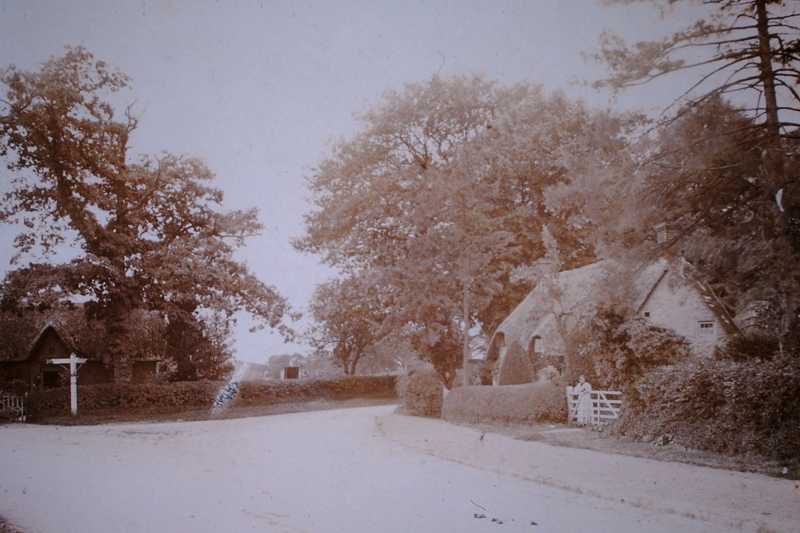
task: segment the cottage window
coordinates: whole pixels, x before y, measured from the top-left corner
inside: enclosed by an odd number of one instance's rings
[[[528,354],[531,359],[535,358],[543,353],[541,338],[539,335],[536,335],[530,339],[528,350]]]
[[[666,224],[660,223],[655,226],[654,228],[656,235],[656,243],[661,244],[667,242],[668,238],[668,229]]]
[[[703,333],[712,333],[714,329],[714,325],[713,321],[699,321],[699,328],[702,334]]]
[[[651,312],[647,311],[645,313],[644,311],[644,316],[648,318],[650,317],[650,313]]]

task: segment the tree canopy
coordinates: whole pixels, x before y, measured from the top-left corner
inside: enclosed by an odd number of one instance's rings
[[[374,289],[369,286],[369,280],[355,276],[334,280],[318,286],[313,296],[310,306],[311,316],[314,322],[306,337],[318,355],[332,355],[333,359],[346,375],[355,375],[359,363],[378,342],[379,338],[378,333],[384,317],[384,310],[381,306]]]
[[[68,48],[63,56],[53,58],[33,73],[11,66],[0,72],[0,81],[6,89],[0,104],[0,156],[4,157],[11,175],[11,190],[2,198],[0,221],[20,223],[24,229],[14,243],[21,254],[39,247],[47,252],[71,238],[81,254],[69,263],[28,265],[20,269],[31,283],[21,296],[33,296],[35,287],[57,288],[64,296],[77,295],[90,299],[101,310],[112,340],[108,348],[113,357],[118,379],[128,379],[130,374],[125,345],[131,333],[127,319],[135,309],[159,310],[174,320],[202,319],[213,311],[231,321],[238,310],[248,311],[264,325],[289,333],[283,321],[289,307],[275,289],[259,281],[233,254],[248,238],[262,229],[255,210],[222,211],[223,192],[211,186],[215,174],[199,159],[168,154],[133,157],[130,142],[138,124],[129,107],[120,114],[114,104],[115,94],[128,87],[129,79],[82,48]]]
[[[696,132],[698,142],[725,135],[734,136],[736,144],[761,150],[761,166],[752,175],[763,198],[762,207],[769,209],[792,241],[796,251],[800,254],[800,177],[786,159],[790,144],[799,138],[800,94],[797,89],[800,78],[800,41],[798,23],[800,14],[796,0],[706,0],[707,15],[685,28],[659,40],[639,42],[630,47],[619,35],[604,33],[595,57],[609,67],[610,77],[595,84],[619,90],[646,83],[679,71],[694,71],[698,76],[675,100],[664,117],[667,123],[721,98],[733,98],[747,120],[734,121],[710,133]],[[615,0],[608,3],[631,3],[631,0]],[[681,0],[667,0],[668,4],[682,4]]]
[[[533,262],[544,253],[539,229],[547,223],[563,251],[564,262],[569,268],[593,261],[595,256],[596,227],[584,212],[584,196],[548,196],[547,192],[616,161],[625,145],[627,117],[593,111],[562,96],[545,94],[540,87],[526,83],[503,88],[480,77],[433,78],[428,82],[407,85],[402,91],[388,93],[375,107],[360,116],[363,128],[351,139],[337,145],[309,179],[314,208],[306,217],[306,235],[295,243],[299,249],[321,254],[326,262],[347,272],[367,271],[381,291],[386,313],[383,332],[405,330],[413,339],[414,349],[435,365],[444,383],[450,386],[462,359],[469,357],[470,331],[476,322],[491,331],[525,293],[524,283],[515,292],[509,275],[515,266]]]
[[[683,71],[697,75],[663,112],[651,139],[644,141],[635,175],[641,186],[634,196],[636,203],[652,207],[639,214],[639,226],[647,229],[664,222],[669,228],[670,239],[658,247],[639,234],[637,241],[652,253],[679,252],[696,264],[733,313],[743,312],[752,305],[770,309],[762,319],[770,334],[785,335],[800,318],[800,281],[793,268],[800,259],[800,175],[797,170],[800,99],[798,95],[800,44],[797,22],[800,18],[797,2],[782,0],[715,0],[703,2],[706,15],[685,28],[662,39],[628,45],[619,35],[604,34],[596,58],[609,67],[609,77],[595,84],[622,90]],[[664,3],[674,7],[688,3],[671,0]],[[622,0],[607,3],[630,3]]]

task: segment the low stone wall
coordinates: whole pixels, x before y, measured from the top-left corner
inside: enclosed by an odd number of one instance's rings
[[[78,392],[80,413],[89,413],[99,411],[159,410],[166,411],[174,410],[211,408],[216,396],[225,383],[213,381],[200,381],[159,384],[107,384],[80,386]],[[356,376],[337,379],[317,380],[302,380],[287,382],[240,382],[237,396],[229,406],[253,406],[316,400],[335,400],[368,397],[394,397],[396,376]],[[69,410],[69,388],[65,387],[32,393],[29,397],[29,411],[34,418],[67,414]]]
[[[445,420],[456,422],[477,423],[506,423],[525,424],[539,422],[565,422],[567,418],[566,396],[563,388],[550,382],[519,385],[493,386],[478,386],[460,387],[453,390],[445,397],[443,406],[442,415]]]

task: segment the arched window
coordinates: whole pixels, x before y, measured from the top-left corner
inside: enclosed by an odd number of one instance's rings
[[[542,348],[541,338],[539,335],[535,335],[529,340],[528,351],[528,357],[532,362],[542,355],[543,351]]]

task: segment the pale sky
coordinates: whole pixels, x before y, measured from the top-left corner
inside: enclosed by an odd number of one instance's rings
[[[332,141],[351,136],[358,126],[352,115],[365,110],[387,90],[440,75],[479,73],[501,82],[534,81],[602,107],[659,109],[677,89],[679,82],[647,87],[613,101],[606,95],[573,83],[600,77],[603,71],[580,54],[595,49],[600,32],[609,28],[635,40],[659,36],[681,19],[660,20],[656,11],[645,6],[604,7],[597,0],[356,2],[188,1],[60,1],[0,0],[0,64],[33,69],[68,45],[82,45],[133,78],[127,101],[134,101],[140,122],[133,144],[138,153],[168,152],[201,156],[218,175],[217,186],[226,192],[226,208],[258,207],[266,230],[262,236],[252,239],[241,255],[259,278],[275,287],[303,312],[316,285],[334,275],[314,257],[295,252],[289,241],[303,232],[302,215],[308,208],[304,179],[328,152]],[[243,320],[234,337],[237,358],[263,362],[269,355],[307,350],[303,345],[285,345],[278,335],[248,332]],[[0,275],[8,268],[15,228],[0,225]],[[9,175],[1,168],[0,185],[5,189]]]

